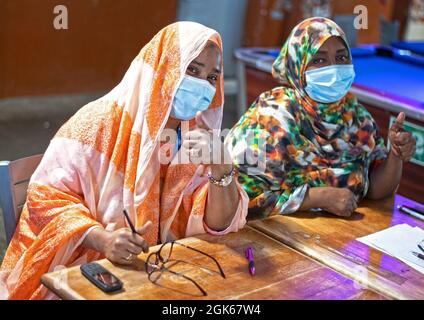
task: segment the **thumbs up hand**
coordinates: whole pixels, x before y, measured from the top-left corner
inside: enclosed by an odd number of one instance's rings
[[[403,161],[409,161],[415,153],[416,145],[416,141],[414,137],[413,137],[411,133],[404,130],[403,126],[405,119],[405,115],[402,111],[397,117],[395,123],[390,127],[388,136],[391,146],[391,152],[397,157]]]
[[[190,162],[197,164],[210,165],[211,171],[213,173],[217,173],[217,176],[226,174],[231,171],[232,167],[231,161],[227,164],[225,163],[225,159],[230,159],[228,152],[224,146],[220,136],[218,135],[218,131],[212,130],[201,117],[201,111],[196,114],[196,120],[197,128],[188,132],[184,135],[184,140],[182,146],[187,155],[189,156]]]
[[[184,136],[182,147],[184,152],[187,154],[191,162],[195,164],[209,164],[211,160],[212,146],[213,139],[212,132],[201,118],[201,112],[196,113],[196,120],[197,128],[193,130],[188,131]]]
[[[211,130],[202,118],[202,114],[201,112],[197,112],[195,118],[197,126],[199,129],[203,129],[208,131],[212,131]]]

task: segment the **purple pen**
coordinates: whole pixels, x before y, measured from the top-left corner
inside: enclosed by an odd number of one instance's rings
[[[245,250],[245,255],[247,260],[248,258],[249,266],[249,270],[251,275],[254,275],[255,273],[254,258],[253,253],[253,249],[250,247],[249,247]]]

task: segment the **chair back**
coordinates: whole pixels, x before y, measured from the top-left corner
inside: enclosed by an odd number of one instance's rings
[[[0,204],[3,215],[4,227],[6,235],[6,245],[8,245],[13,235],[23,207],[26,201],[28,185],[31,177],[41,160],[43,155],[35,155],[30,157],[20,159],[13,161],[0,161]]]

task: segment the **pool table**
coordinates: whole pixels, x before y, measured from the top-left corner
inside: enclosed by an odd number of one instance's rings
[[[398,193],[424,204],[424,57],[393,47],[367,45],[352,49],[352,54],[356,75],[351,91],[357,96],[359,101],[369,110],[378,124],[383,135],[387,139],[388,127],[400,111],[406,112],[407,130],[412,131],[417,140],[417,151],[412,162],[405,164],[402,181]],[[260,93],[280,85],[270,74],[272,64],[280,50],[276,48],[241,48],[235,51],[237,76],[239,85],[238,112],[240,116]]]
[[[400,42],[396,42],[392,43],[392,45],[395,49],[396,48],[404,50],[409,50],[411,53],[424,56],[424,41],[398,41]]]

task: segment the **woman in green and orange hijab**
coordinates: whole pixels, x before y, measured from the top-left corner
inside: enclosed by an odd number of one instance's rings
[[[368,111],[359,103],[354,95],[348,92],[355,76],[350,50],[343,31],[331,20],[323,18],[310,18],[302,22],[294,28],[273,65],[272,75],[282,82],[282,86],[262,93],[228,135],[226,142],[234,162],[240,173],[239,179],[250,197],[249,216],[266,216],[272,214],[288,214],[299,210],[322,209],[340,216],[349,216],[356,209],[358,201],[364,197],[376,199],[390,195],[395,191],[400,181],[403,161],[409,161],[415,151],[415,141],[411,134],[401,130],[405,115],[400,113],[396,122],[389,130],[390,150],[386,149],[375,122]]]

